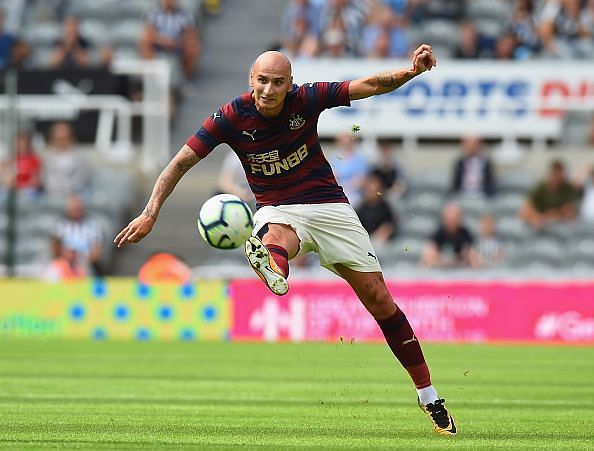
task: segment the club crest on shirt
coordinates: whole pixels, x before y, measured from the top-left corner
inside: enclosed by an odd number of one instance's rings
[[[298,114],[294,113],[292,113],[289,118],[289,125],[291,130],[296,130],[300,128],[304,125],[305,125],[305,119]]]

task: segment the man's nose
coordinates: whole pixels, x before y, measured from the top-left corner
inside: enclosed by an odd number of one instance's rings
[[[271,92],[272,85],[269,83],[264,85],[263,93],[266,94]]]

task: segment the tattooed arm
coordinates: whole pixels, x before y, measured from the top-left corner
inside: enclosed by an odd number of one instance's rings
[[[371,76],[352,81],[349,86],[349,95],[351,100],[361,99],[390,92],[398,88],[416,76],[436,66],[436,60],[429,45],[423,44],[415,50],[412,59],[412,65],[411,69],[381,72]]]
[[[171,194],[174,188],[184,174],[200,160],[196,154],[188,145],[184,145],[178,153],[161,173],[156,182],[149,200],[144,210],[138,217],[133,220],[118,234],[114,240],[119,248],[128,243],[136,243],[145,237],[152,229],[156,221],[160,210],[167,197]]]

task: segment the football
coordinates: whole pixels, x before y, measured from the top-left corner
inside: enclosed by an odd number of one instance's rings
[[[253,226],[253,215],[249,205],[237,196],[229,194],[219,194],[212,197],[205,202],[201,208],[198,217],[197,223],[200,235],[209,245],[219,249],[233,249],[243,245],[252,232]]]

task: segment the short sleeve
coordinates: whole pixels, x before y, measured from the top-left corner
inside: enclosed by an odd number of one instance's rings
[[[324,82],[308,83],[302,86],[308,99],[308,100],[314,98],[316,101],[317,108],[320,112],[326,109],[342,106],[350,106],[349,87],[350,81],[343,81],[341,82]]]
[[[185,142],[201,159],[206,157],[217,145],[226,142],[226,131],[229,125],[225,111],[228,105],[226,105],[203,121],[201,128],[192,135]]]

